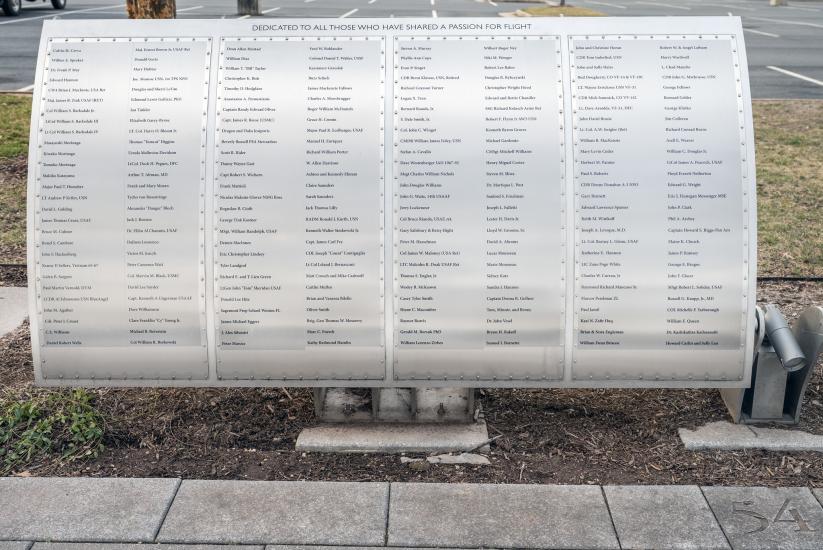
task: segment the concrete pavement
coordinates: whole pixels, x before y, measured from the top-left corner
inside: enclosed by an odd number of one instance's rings
[[[221,550],[231,548],[278,550],[349,548],[542,548],[628,549],[655,548],[752,550],[757,549],[823,549],[823,490],[804,488],[661,486],[583,486],[392,483],[270,482],[105,478],[0,478],[0,550],[135,550],[148,547],[169,550]]]
[[[788,6],[772,7],[764,0],[570,0],[570,4],[589,8],[614,16],[658,16],[733,15],[742,17],[746,36],[753,98],[823,98],[823,0],[792,0]],[[541,4],[498,0],[260,0],[263,17],[457,17],[496,17],[501,13]],[[24,3],[22,16],[16,18],[0,17],[0,90],[26,90],[33,82],[40,31],[44,19],[57,17],[70,20],[126,18],[123,0],[68,0],[68,8],[60,11],[53,10],[49,2]],[[177,0],[179,18],[237,18],[235,0]]]
[[[684,428],[678,428],[678,433],[687,450],[729,450],[760,449],[774,451],[806,451],[823,452],[823,436],[809,433],[796,429],[767,428],[741,424],[735,424],[725,421],[716,421],[692,430]]]

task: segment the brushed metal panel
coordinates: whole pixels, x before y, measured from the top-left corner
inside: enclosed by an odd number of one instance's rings
[[[214,178],[214,274],[218,378],[333,379],[337,378],[382,379],[384,375],[382,276],[383,40],[379,37],[223,38],[220,45]]]
[[[38,108],[34,201],[35,277],[39,355],[43,378],[204,378],[208,377],[203,236],[203,208],[207,89],[211,40],[207,38],[53,38],[48,41]],[[177,360],[157,363],[158,353]]]
[[[448,36],[435,38],[397,37],[394,43],[395,120],[394,159],[395,206],[394,253],[395,285],[394,293],[395,351],[394,376],[396,380],[527,379],[557,379],[563,376],[565,281],[565,174],[563,140],[563,92],[559,36]]]
[[[747,284],[744,267],[748,257],[746,151],[740,78],[734,36],[632,36],[570,37],[574,121],[575,241],[575,345],[574,379],[667,380],[743,380]]]

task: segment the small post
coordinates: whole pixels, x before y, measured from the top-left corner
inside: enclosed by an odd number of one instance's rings
[[[244,15],[257,16],[261,15],[259,3],[259,0],[237,0],[238,15]]]

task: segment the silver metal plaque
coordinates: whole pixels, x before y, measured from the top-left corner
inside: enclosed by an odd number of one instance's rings
[[[35,311],[33,329],[39,349],[39,369],[43,379],[204,379],[208,378],[203,227],[204,174],[210,38],[49,38],[45,48],[41,94],[34,113],[36,132],[32,170],[34,193],[33,212]]]
[[[736,41],[734,35],[702,36],[619,35],[570,38],[572,89],[574,117],[575,259],[574,379],[606,380],[744,380],[748,279],[748,184],[745,169],[747,149]]]
[[[309,19],[133,21],[45,21],[34,92],[28,197],[29,289],[36,380],[45,385],[295,386],[743,387],[750,384],[756,269],[756,220],[754,146],[747,66],[739,17],[625,18],[437,19]]]
[[[341,379],[376,380],[384,378],[382,274],[383,140],[383,40],[379,37],[279,37],[251,38],[225,37],[220,44],[214,172],[214,279],[216,306],[217,375],[221,378],[268,379]]]
[[[563,136],[563,92],[559,36],[490,36],[396,37],[394,43],[394,199],[394,305],[395,337],[394,373],[397,380],[542,380],[562,378],[564,364],[565,250],[565,222]]]

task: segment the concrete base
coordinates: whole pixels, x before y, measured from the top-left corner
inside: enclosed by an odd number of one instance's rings
[[[343,424],[325,425],[304,429],[298,437],[295,449],[299,451],[351,453],[401,453],[405,452],[438,453],[469,451],[487,452],[489,448],[487,427],[485,422],[466,424]]]
[[[708,424],[694,430],[679,428],[678,433],[687,450],[730,450],[757,449],[779,451],[812,451],[823,452],[823,436],[796,430],[761,428],[721,421]]]
[[[426,457],[426,461],[431,464],[473,465],[490,465],[491,463],[487,457],[479,454],[463,452],[459,454],[445,454],[430,456]]]
[[[27,288],[23,287],[0,287],[0,337],[1,337],[17,328],[24,321],[28,314]]]

